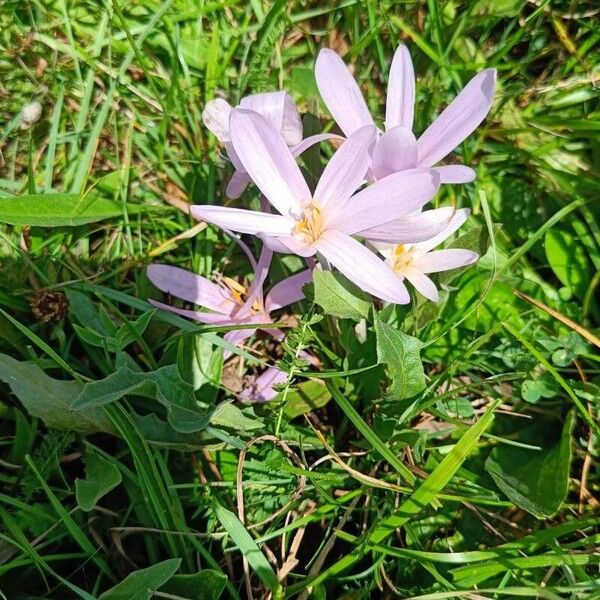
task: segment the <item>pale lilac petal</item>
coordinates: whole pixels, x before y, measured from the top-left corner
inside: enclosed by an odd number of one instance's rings
[[[425,253],[415,263],[415,267],[425,273],[433,273],[445,271],[470,265],[477,261],[478,257],[477,253],[468,250],[460,249],[444,249]]]
[[[303,290],[303,286],[312,281],[312,271],[308,269],[287,278],[273,286],[267,295],[265,301],[265,309],[268,313],[292,304],[305,298]]]
[[[275,398],[279,393],[273,389],[274,386],[285,383],[289,377],[282,371],[275,367],[269,367],[250,385],[246,387],[238,394],[238,398],[243,401],[256,402],[267,402]]]
[[[236,199],[240,197],[245,190],[249,183],[251,183],[251,180],[248,174],[239,170],[235,170],[228,184],[226,190],[226,196],[232,199]]]
[[[286,91],[278,91],[272,92],[254,94],[244,97],[240,102],[239,107],[248,110],[256,112],[262,116],[279,132],[281,132],[284,110],[284,106]]]
[[[192,205],[189,210],[193,217],[199,220],[203,220],[221,227],[242,233],[253,234],[262,234],[276,236],[289,235],[295,225],[294,219],[278,215],[243,209],[210,205]]]
[[[235,233],[225,228],[221,228],[223,232],[234,241],[244,253],[248,259],[251,265],[253,270],[256,271],[258,267],[257,266],[257,262],[252,252],[246,243]]]
[[[376,227],[410,213],[420,210],[435,194],[439,187],[439,176],[433,169],[416,169],[392,174],[385,178],[380,180],[356,194],[344,205],[330,225],[335,228],[350,235]]]
[[[323,172],[317,185],[314,195],[315,200],[324,210],[331,206],[331,211],[325,210],[333,214],[345,203],[361,184],[364,181],[371,162],[371,153],[376,140],[377,132],[375,126],[367,126],[360,129],[347,138],[329,161]]]
[[[496,69],[486,69],[474,77],[453,101],[421,136],[418,141],[418,165],[425,167],[433,166],[458,146],[462,141],[468,137],[485,118],[491,107],[495,89]]]
[[[229,342],[233,345],[238,346],[242,344],[246,340],[250,338],[255,332],[257,328],[254,324],[248,324],[248,328],[241,329],[237,329],[229,331],[224,335],[224,339]],[[226,358],[229,356],[227,354]]]
[[[404,271],[403,274],[410,283],[414,286],[417,291],[430,300],[437,302],[439,297],[437,288],[432,280],[426,275],[414,268],[409,268]]]
[[[314,255],[316,251],[313,246],[300,241],[293,237],[289,236],[276,237],[262,236],[261,237],[266,245],[275,252],[287,254],[295,254],[302,257],[309,257]]]
[[[399,126],[387,130],[377,142],[373,155],[372,170],[374,177],[378,180],[396,172],[415,168],[417,164],[417,141],[411,130],[405,127]]]
[[[457,213],[453,207],[444,207],[417,213],[413,213],[375,227],[356,233],[371,242],[386,242],[393,245],[400,244],[414,244],[418,242],[429,241],[442,232],[451,224]]]
[[[294,157],[298,157],[310,147],[323,141],[334,139],[338,140],[342,140],[346,139],[336,134],[324,133],[310,136],[306,138],[297,144],[291,147],[291,152]]]
[[[202,114],[202,119],[205,125],[217,138],[222,143],[229,142],[229,120],[232,107],[223,99],[217,98],[207,103]]]
[[[225,147],[227,154],[228,158],[236,170],[242,173],[247,173],[232,143],[230,142],[225,143]]]
[[[281,134],[286,144],[290,147],[296,146],[298,144],[302,141],[303,133],[303,127],[301,119],[292,97],[286,93],[284,99],[283,120],[282,118]]]
[[[236,321],[229,315],[206,312],[202,312],[193,310],[178,308],[149,298],[149,303],[158,308],[202,323],[217,326],[226,326],[236,324]]]
[[[470,210],[466,208],[454,210],[450,207],[446,207],[446,210],[452,210],[453,214],[450,217],[446,226],[437,234],[417,244],[418,248],[422,251],[427,252],[433,249],[448,238],[462,226],[470,214]]]
[[[152,264],[147,269],[148,278],[157,288],[164,292],[181,299],[223,314],[229,314],[234,304],[229,294],[219,286],[201,276],[177,267],[159,264]]]
[[[447,166],[435,167],[435,169],[440,175],[441,179],[441,183],[455,184],[462,183],[467,183],[473,181],[476,177],[475,171],[471,168],[464,165],[445,165]]]
[[[311,193],[292,154],[277,131],[258,113],[241,109],[233,109],[230,120],[230,134],[233,146],[241,162],[253,181],[271,203],[281,214],[286,215],[299,208],[301,203],[311,198]]]
[[[405,304],[409,302],[409,296],[405,286],[400,277],[383,261],[372,252],[351,237],[339,231],[329,230],[321,236],[316,243],[317,249],[323,256],[345,276],[363,290],[385,301],[398,304]]]
[[[248,296],[244,304],[240,310],[242,313],[251,308],[254,301],[258,299],[261,306],[263,303],[263,286],[267,276],[273,255],[273,250],[263,245],[258,263],[254,269],[254,278],[250,288]]]
[[[397,126],[412,129],[414,117],[415,93],[415,76],[412,61],[407,48],[402,44],[395,52],[389,74],[386,107],[386,116],[385,125],[387,130]]]
[[[320,95],[332,116],[347,137],[362,127],[374,124],[361,92],[354,78],[338,54],[329,49],[322,49],[317,58],[315,68],[315,76]]]

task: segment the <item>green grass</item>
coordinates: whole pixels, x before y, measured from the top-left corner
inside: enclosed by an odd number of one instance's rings
[[[552,1],[302,2],[5,0],[0,8],[0,587],[5,598],[293,598],[600,598],[598,424],[600,307],[597,301],[600,278],[600,95],[599,12],[595,4]],[[478,249],[485,256],[474,268],[438,281],[446,286],[438,305],[416,299],[411,306],[365,312],[366,342],[357,342],[354,319],[325,314],[323,297],[294,305],[298,322],[274,356],[259,335],[223,365],[222,332],[151,308],[146,299],[162,299],[144,273],[152,260],[177,265],[204,274],[247,275],[250,269],[240,249],[214,227],[200,228],[180,207],[223,201],[228,168],[200,118],[204,104],[218,94],[235,105],[243,95],[285,87],[313,121],[305,127],[320,130],[331,125],[311,74],[318,48],[332,46],[352,64],[373,114],[382,116],[389,60],[400,41],[409,45],[417,74],[416,132],[421,132],[477,70],[498,68],[498,87],[492,113],[458,151],[478,172],[474,184],[444,186],[434,203],[471,207],[473,215],[455,243]],[[290,375],[280,396],[270,404],[244,408],[233,399],[242,376],[275,362]],[[271,282],[300,269],[299,259],[279,257],[272,267]],[[41,120],[24,127],[19,114],[33,100],[42,104]],[[326,143],[304,163],[309,171],[332,154]],[[100,399],[111,377],[122,385],[112,404]],[[305,349],[321,358],[320,369],[297,359]],[[68,406],[85,393],[86,409],[75,413]],[[259,205],[251,188],[237,205]],[[45,323],[34,315],[31,304],[54,318]],[[348,314],[366,309],[362,298]]]

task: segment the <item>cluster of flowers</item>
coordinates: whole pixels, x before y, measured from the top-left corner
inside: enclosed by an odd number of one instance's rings
[[[292,99],[285,91],[247,96],[235,109],[220,98],[208,103],[203,113],[204,124],[221,141],[235,170],[225,192],[231,198],[238,198],[251,182],[262,192],[261,211],[219,206],[197,205],[190,207],[193,217],[222,227],[245,251],[255,273],[249,289],[232,279],[222,276],[216,283],[173,266],[150,265],[149,277],[159,289],[212,312],[199,312],[158,304],[163,308],[202,322],[217,325],[246,325],[250,328],[230,331],[225,338],[240,345],[260,323],[270,322],[270,313],[303,298],[302,286],[311,280],[311,268],[335,268],[363,290],[388,303],[407,304],[410,299],[404,280],[430,300],[437,301],[439,292],[428,274],[470,265],[479,258],[473,251],[458,249],[433,250],[455,232],[467,219],[468,210],[451,207],[423,210],[442,184],[465,183],[475,179],[475,172],[466,165],[435,166],[452,151],[482,122],[491,107],[495,86],[496,70],[487,69],[477,74],[418,139],[412,133],[415,99],[415,77],[410,55],[403,45],[394,54],[389,77],[384,132],[376,126],[355,80],[339,56],[330,49],[320,50],[314,72],[321,97],[344,136],[321,134],[303,139],[302,122]],[[313,193],[310,189],[295,159],[308,148],[332,137],[343,141],[326,166]],[[264,298],[262,290],[274,252],[292,253],[305,258],[310,268],[276,284]],[[269,400],[274,394],[271,386],[286,379],[284,374],[270,370],[247,399]],[[258,262],[247,247],[229,231],[259,236],[264,246]],[[282,339],[281,330],[267,329],[275,339]]]

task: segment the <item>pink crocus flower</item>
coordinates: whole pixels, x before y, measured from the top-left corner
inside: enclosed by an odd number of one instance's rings
[[[242,99],[239,106],[245,109],[254,111],[261,115],[272,125],[295,156],[298,156],[311,146],[327,139],[340,137],[332,134],[321,134],[310,136],[303,140],[303,126],[296,107],[291,96],[283,91],[250,95]],[[202,117],[205,125],[225,147],[227,154],[235,169],[234,173],[226,189],[227,196],[231,198],[238,198],[243,192],[251,180],[243,165],[240,161],[230,139],[229,130],[229,118],[233,109],[231,105],[223,99],[217,98],[207,103],[203,112]]]
[[[431,169],[420,169],[393,174],[354,194],[363,183],[371,161],[370,153],[378,135],[374,126],[366,126],[353,133],[339,148],[328,163],[313,194],[310,190],[292,154],[276,131],[257,113],[235,108],[230,117],[231,140],[239,159],[256,185],[279,214],[226,207],[198,205],[190,207],[194,217],[234,231],[261,236],[270,247],[308,257],[317,253],[362,289],[386,301],[403,304],[409,302],[409,295],[401,279],[381,259],[351,236],[420,210],[435,194],[439,186],[439,175]]]
[[[312,273],[308,269],[285,279],[273,286],[267,295],[263,298],[263,285],[267,275],[272,256],[272,251],[264,247],[258,263],[250,256],[255,278],[249,287],[245,287],[235,280],[228,277],[222,277],[215,283],[201,276],[177,267],[158,264],[149,265],[147,272],[149,279],[157,288],[178,298],[205,308],[211,312],[204,312],[178,308],[151,299],[151,303],[158,307],[202,323],[219,326],[249,325],[245,328],[229,331],[223,338],[235,345],[240,345],[258,329],[258,325],[272,322],[270,314],[274,311],[292,304],[304,298],[302,287],[312,280]],[[284,336],[279,329],[264,328],[265,332],[280,340]]]
[[[381,132],[374,151],[370,175],[372,179],[376,180],[395,172],[418,167],[432,167],[450,153],[477,128],[489,112],[494,95],[496,75],[496,69],[486,69],[474,76],[454,100],[417,140],[412,131],[414,116],[415,94],[415,77],[412,62],[407,48],[401,45],[394,54],[389,76],[385,120],[385,132]],[[339,55],[330,49],[322,49],[318,55],[315,68],[316,81],[323,100],[332,116],[347,137],[360,128],[374,123],[358,85]],[[475,179],[475,171],[461,164],[436,167],[440,174],[442,183],[464,183]]]
[[[438,301],[438,291],[434,283],[427,274],[445,271],[473,264],[479,258],[477,253],[463,249],[452,249],[432,250],[453,234],[465,221],[469,214],[469,209],[458,209],[454,213],[445,229],[430,239],[425,241],[412,244],[400,244],[378,243],[374,244],[390,266],[402,279],[406,278],[422,295],[433,301]]]
[[[264,403],[272,400],[279,394],[273,387],[285,383],[288,379],[287,374],[276,367],[269,367],[256,378],[254,382],[244,387],[237,397],[243,401]]]

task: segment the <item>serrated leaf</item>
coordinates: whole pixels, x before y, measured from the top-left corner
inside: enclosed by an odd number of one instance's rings
[[[387,395],[394,400],[399,400],[416,395],[426,387],[426,381],[420,354],[422,343],[417,339],[408,335],[392,326],[385,323],[376,315],[375,320],[375,329],[377,340],[377,352],[378,362],[387,366],[389,376],[392,381],[387,391]]]
[[[81,411],[73,411],[70,406],[72,399],[78,395],[84,387],[83,383],[73,380],[57,380],[50,377],[39,367],[32,363],[18,361],[9,356],[0,354],[0,379],[7,383],[29,413],[33,416],[42,419],[48,427],[65,430],[72,430],[88,433],[100,431],[114,433],[114,428],[101,409],[94,407],[90,407]]]
[[[559,440],[549,446],[547,438],[553,428],[547,423],[539,423],[521,432],[520,438],[530,444],[537,444],[542,447],[539,451],[513,446],[503,445],[494,449],[486,461],[485,468],[494,480],[499,489],[515,504],[538,518],[550,517],[557,512],[565,499],[568,491],[570,462],[571,462],[571,436],[574,423],[574,413],[570,412],[565,422]]]
[[[329,271],[323,271],[315,270],[313,274],[314,290],[314,301],[328,314],[341,318],[348,318],[357,320],[368,318],[371,304],[367,296],[355,285],[340,274]]]
[[[135,571],[129,574],[125,579],[115,586],[101,595],[98,600],[149,600],[154,596],[154,592],[164,585],[177,571],[181,563],[181,559],[169,559],[146,568]]]
[[[88,446],[85,455],[86,479],[81,479],[77,478],[75,482],[76,498],[77,502],[81,509],[87,512],[91,511],[100,499],[121,483],[122,479],[121,471],[111,462],[98,453],[92,446]]]
[[[89,196],[81,197],[77,194],[63,193],[52,193],[50,194],[34,194],[18,197],[0,198],[0,221],[11,225],[49,227],[76,226],[92,223],[120,216],[124,213],[122,203],[96,196]],[[128,213],[140,212],[141,207],[135,206],[128,206]]]

